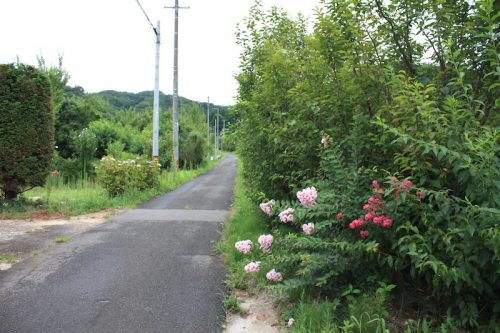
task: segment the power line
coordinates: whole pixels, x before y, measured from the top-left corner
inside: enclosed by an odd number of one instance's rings
[[[136,2],[139,6],[141,9],[143,13],[147,19],[151,27],[157,36],[159,33],[154,26],[149,18],[149,16],[147,14],[139,1],[140,0],[136,0]]]

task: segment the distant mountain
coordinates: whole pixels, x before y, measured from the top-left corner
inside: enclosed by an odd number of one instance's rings
[[[117,110],[122,109],[135,109],[139,111],[143,111],[150,110],[153,106],[153,91],[145,91],[137,93],[121,92],[110,90],[105,90],[94,94],[102,98],[110,104],[109,105]],[[160,91],[160,109],[165,110],[172,107],[173,98],[172,95],[166,95]],[[198,104],[203,110],[207,110],[207,102],[199,102],[180,97],[179,101],[181,112],[184,105]],[[227,109],[227,106],[219,106],[212,104],[210,104],[211,111],[218,107],[221,111]]]

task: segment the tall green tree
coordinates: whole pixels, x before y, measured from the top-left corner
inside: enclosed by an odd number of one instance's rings
[[[53,107],[50,82],[45,74],[33,67],[21,64],[1,64],[0,69],[0,147],[0,181],[5,198],[13,199],[26,188],[43,185],[49,172],[54,140],[54,124]]]

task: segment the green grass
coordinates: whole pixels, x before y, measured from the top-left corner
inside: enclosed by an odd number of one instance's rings
[[[54,242],[58,244],[64,243],[68,241],[69,239],[69,237],[65,236],[61,237],[58,237],[54,239]]]
[[[42,188],[40,187],[25,192],[21,198],[12,202],[6,202],[0,203],[0,218],[22,218],[31,217],[33,213],[42,210],[46,210],[49,214],[58,213],[69,216],[73,216],[98,211],[109,208],[117,209],[130,208],[135,206],[156,196],[172,190],[189,181],[197,176],[206,172],[213,168],[219,161],[210,161],[200,168],[191,170],[181,170],[177,172],[171,172],[163,171],[160,177],[160,187],[144,191],[129,191],[120,196],[110,198],[99,184],[89,181],[81,181],[74,185],[52,184]]]
[[[18,260],[18,257],[15,255],[11,254],[7,254],[3,253],[5,254],[0,254],[0,263],[12,263]]]
[[[222,240],[217,246],[218,250],[223,254],[229,273],[226,283],[230,289],[248,289],[251,280],[243,269],[244,265],[251,261],[251,257],[244,255],[236,250],[234,245],[237,241],[249,239],[258,246],[257,240],[260,235],[269,233],[264,223],[264,216],[259,209],[257,205],[250,200],[244,181],[242,173],[242,165],[238,160],[238,169],[235,187],[235,195],[233,205],[234,213],[226,224]]]

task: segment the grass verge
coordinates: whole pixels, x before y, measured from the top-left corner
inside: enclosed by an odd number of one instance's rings
[[[212,169],[220,160],[215,161],[209,161],[201,167],[193,170],[181,170],[177,172],[171,172],[163,171],[160,177],[160,187],[143,191],[129,191],[120,196],[109,198],[105,191],[98,183],[87,181],[82,181],[75,185],[51,185],[44,187],[35,188],[26,192],[17,200],[0,203],[0,219],[19,218],[32,218],[59,215],[72,216],[99,211],[108,208],[120,209],[133,207],[156,196],[174,189],[198,176]]]
[[[218,250],[223,254],[225,262],[229,272],[226,282],[227,286],[231,289],[240,289],[247,290],[251,281],[247,274],[242,267],[249,262],[249,257],[237,251],[234,246],[237,241],[249,239],[255,241],[262,234],[266,233],[267,230],[265,225],[263,216],[258,207],[250,199],[244,182],[241,162],[238,160],[238,170],[235,185],[235,193],[233,205],[234,213],[227,222],[221,242],[217,246]]]
[[[16,255],[3,253],[1,254],[0,255],[0,263],[12,263],[17,261],[18,259],[18,257]]]

